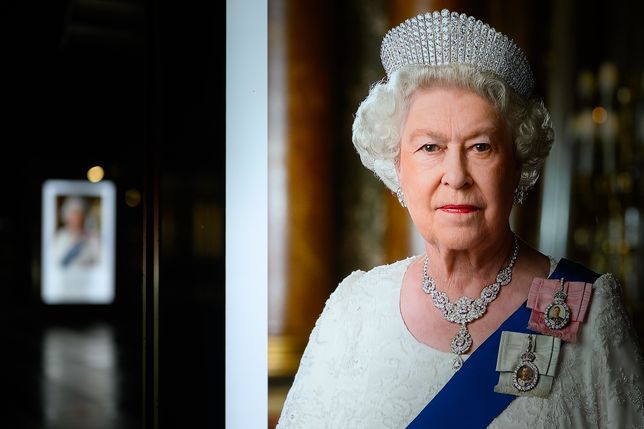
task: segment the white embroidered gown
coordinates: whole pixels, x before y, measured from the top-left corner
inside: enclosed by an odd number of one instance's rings
[[[276,429],[306,428],[353,429],[405,428],[446,383],[453,374],[452,368],[453,354],[436,350],[417,341],[406,328],[399,310],[400,289],[404,272],[414,258],[408,258],[393,264],[376,267],[368,272],[356,271],[344,279],[330,297],[311,334],[298,371],[287,397]],[[644,362],[621,299],[619,286],[611,274],[604,274],[595,282],[587,320],[582,324],[578,343],[563,343],[556,375],[549,398],[518,397],[490,424],[489,428],[507,429],[518,428],[591,428],[644,429]],[[463,392],[461,411],[467,414],[468,402],[477,400]]]

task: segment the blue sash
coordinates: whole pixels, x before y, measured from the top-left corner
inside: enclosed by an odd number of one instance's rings
[[[74,261],[81,253],[85,244],[82,240],[70,247],[62,259],[61,263],[65,268]]]
[[[524,304],[514,313],[484,342],[474,351],[438,394],[433,398],[406,429],[435,428],[467,429],[486,428],[517,396],[493,392],[497,383],[499,375],[496,371],[496,364],[500,339],[502,330],[525,333],[533,333],[527,327],[531,311]],[[598,274],[575,262],[562,258],[549,278],[556,279],[563,277],[568,281],[583,281],[591,284],[598,278]]]

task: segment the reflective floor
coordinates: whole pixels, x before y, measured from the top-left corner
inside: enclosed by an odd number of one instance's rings
[[[8,428],[79,429],[128,429],[141,427],[140,412],[141,394],[140,369],[141,355],[138,341],[132,333],[137,331],[136,327],[102,321],[78,321],[25,323],[25,319],[2,325],[2,358],[4,397],[3,412]]]

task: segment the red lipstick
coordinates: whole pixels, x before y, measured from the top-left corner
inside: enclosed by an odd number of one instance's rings
[[[478,210],[478,207],[470,205],[458,205],[450,204],[439,207],[439,209],[448,213],[460,214],[464,214],[471,213]]]

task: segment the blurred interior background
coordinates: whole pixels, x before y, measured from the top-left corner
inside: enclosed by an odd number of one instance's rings
[[[385,77],[379,58],[380,42],[387,29],[418,13],[445,8],[475,16],[513,38],[531,60],[536,81],[535,90],[549,108],[557,137],[541,179],[521,207],[516,207],[512,217],[513,229],[524,239],[552,257],[570,257],[599,272],[613,272],[623,286],[624,299],[640,337],[644,334],[643,210],[644,206],[644,49],[643,4],[629,1],[607,2],[574,0],[557,1],[447,0],[371,0],[323,1],[269,0],[269,10],[269,140],[269,340],[268,344],[269,404],[268,428],[274,427],[309,334],[328,297],[340,280],[356,269],[364,270],[422,252],[417,236],[396,199],[360,161],[350,141],[353,115],[372,83]]]
[[[0,5],[0,96],[2,155],[0,159],[0,329],[3,396],[1,426],[8,428],[108,429],[218,427],[223,419],[224,361],[222,352],[224,337],[224,68],[221,61],[225,36],[225,12],[222,6],[196,1],[179,2],[134,0],[7,0]],[[42,185],[47,179],[87,180],[88,169],[99,166],[103,169],[103,179],[115,184],[115,299],[110,304],[44,304],[41,298],[42,269],[41,250]]]

